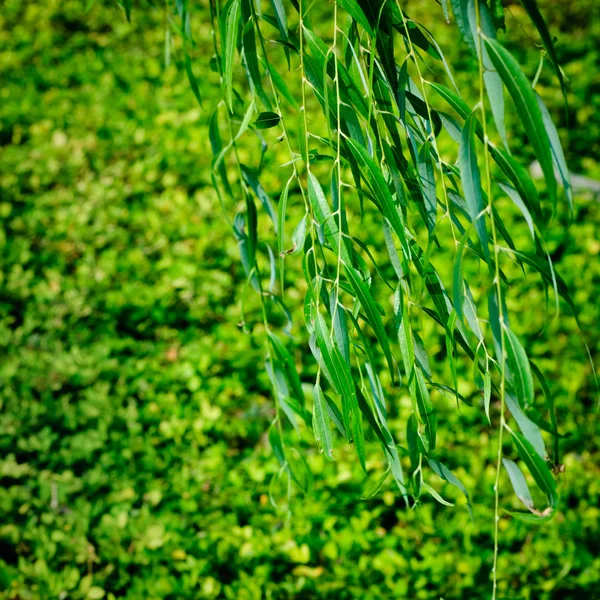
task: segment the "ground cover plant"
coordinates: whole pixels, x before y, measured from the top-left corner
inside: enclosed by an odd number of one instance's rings
[[[315,449],[310,429],[298,419],[299,434],[286,424],[282,437],[290,461],[305,459],[317,476],[309,496],[293,498],[294,518],[285,518],[286,491],[270,485],[278,511],[269,504],[269,485],[281,471],[263,434],[274,417],[269,378],[260,372],[265,340],[257,297],[248,291],[235,244],[231,245],[211,187],[206,128],[210,115],[195,108],[178,31],[173,32],[170,65],[165,72],[163,13],[147,13],[131,26],[112,22],[104,6],[87,17],[76,3],[55,7],[47,14],[13,5],[5,18],[3,40],[15,37],[3,63],[11,77],[2,116],[5,152],[2,163],[4,242],[3,347],[7,355],[3,367],[3,484],[3,584],[9,597],[102,597],[106,595],[137,597],[310,597],[488,597],[493,548],[493,491],[496,449],[485,415],[483,399],[468,369],[456,362],[461,394],[470,403],[457,412],[454,401],[435,395],[440,440],[434,459],[450,467],[473,497],[474,524],[466,511],[451,512],[422,495],[417,510],[407,511],[389,479],[371,500],[362,501],[388,467],[375,435],[366,433],[365,462],[373,480],[366,483],[348,445],[338,440],[332,466]],[[561,442],[567,471],[559,480],[564,489],[557,519],[536,529],[503,515],[499,573],[502,595],[574,597],[597,586],[594,539],[598,490],[593,485],[594,460],[593,381],[576,326],[564,317],[547,322],[541,309],[526,320],[511,320],[530,356],[549,374],[560,424],[572,435]],[[591,297],[598,280],[593,229],[598,210],[593,200],[580,199],[571,229],[565,230],[566,214],[548,228],[548,250],[573,293],[593,349],[597,343],[597,306]],[[300,349],[309,345],[301,334],[303,290],[301,264],[286,256],[286,292]],[[189,50],[197,80],[217,83],[201,86],[205,105],[218,102],[219,76],[195,57],[210,55],[209,27]],[[510,313],[545,301],[536,277],[520,280],[517,268],[505,266],[513,286],[506,302]],[[424,321],[414,328],[430,352],[430,368],[440,380],[452,381],[443,338]],[[260,180],[266,191],[282,190],[288,178],[274,167],[288,159],[271,130],[261,130],[275,149],[266,152]],[[383,375],[388,401],[388,427],[405,443],[406,418],[412,406],[408,390],[394,392]],[[367,197],[362,225],[380,272],[390,277],[389,259],[375,237],[381,230]],[[305,385],[315,381],[316,365],[286,341]],[[454,256],[441,243],[434,262],[451,290]],[[459,505],[466,501],[432,473],[425,481]],[[288,196],[290,228],[303,218],[297,192]],[[528,242],[529,230],[525,221],[511,232],[517,248]],[[500,485],[508,509],[519,510],[507,478]],[[389,309],[390,296],[379,282],[373,289],[374,300]],[[236,331],[243,297],[246,326],[255,330],[248,338]],[[285,320],[269,308],[267,313],[282,340]],[[239,146],[243,161],[260,156],[249,147]],[[324,158],[313,167],[320,176],[332,167]],[[505,204],[512,225],[520,213]],[[591,145],[580,161],[595,161]],[[491,399],[492,417],[497,419],[500,405]],[[540,80],[553,87],[551,71]],[[476,86],[467,93],[477,101]],[[25,86],[25,101],[16,101]]]

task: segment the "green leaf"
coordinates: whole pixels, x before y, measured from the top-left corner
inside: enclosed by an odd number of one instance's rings
[[[369,289],[361,279],[356,270],[351,265],[346,265],[346,273],[349,281],[356,294],[357,297],[366,313],[368,323],[373,330],[386,358],[392,379],[394,381],[395,365],[391,352],[387,335],[383,326],[380,314],[376,307]]]
[[[553,41],[542,15],[539,10],[536,0],[520,0],[541,37],[543,44],[550,58],[557,76],[559,80],[565,104],[565,108],[568,114],[568,106],[567,89],[558,60]]]
[[[243,29],[242,39],[242,43],[244,58],[250,82],[266,109],[271,110],[272,104],[270,99],[263,87],[256,48],[255,21],[254,12],[251,0],[242,0],[241,6],[242,16],[242,22],[246,24]]]
[[[191,61],[187,48],[185,42],[183,47],[184,55],[184,65],[187,76],[193,93],[201,108],[203,107],[201,96],[197,80],[193,72]]]
[[[254,126],[258,129],[266,129],[271,128],[277,126],[280,120],[280,116],[276,113],[270,111],[266,111],[259,114],[256,120],[255,119]]]
[[[454,308],[459,319],[463,320],[463,299],[465,295],[464,290],[463,273],[462,262],[465,246],[468,240],[469,230],[467,229],[464,233],[457,248],[456,253],[453,271],[453,290]]]
[[[489,372],[486,371],[484,375],[484,407],[488,422],[491,426],[490,412],[491,390],[491,378]]]
[[[455,504],[446,500],[433,488],[425,482],[423,482],[423,488],[429,493],[441,504],[445,506],[451,507]]]
[[[571,214],[572,216],[573,208],[573,194],[570,177],[563,150],[558,133],[546,106],[539,95],[536,94],[537,99],[541,112],[544,124],[549,137],[552,150],[553,162],[563,185]]]
[[[556,182],[554,174],[550,141],[545,128],[541,112],[534,92],[529,81],[523,73],[518,63],[514,58],[500,43],[486,36],[484,40],[488,50],[490,58],[501,77],[515,105],[516,111],[522,122],[531,144],[544,173],[547,189],[553,204],[556,205]]]
[[[504,102],[502,81],[499,75],[494,68],[487,51],[485,45],[481,43],[477,31],[476,2],[479,2],[479,17],[481,30],[484,35],[495,40],[496,33],[490,12],[485,2],[481,0],[468,0],[468,17],[473,38],[476,42],[476,50],[480,61],[482,62],[484,70],[483,74],[484,82],[496,127],[505,146],[508,147],[504,116]]]
[[[351,248],[347,237],[343,235],[339,228],[338,217],[333,215],[322,188],[318,180],[310,170],[308,176],[308,194],[310,202],[313,208],[315,220],[323,227],[327,239],[333,249],[334,253],[339,256],[345,265],[351,265]]]
[[[426,142],[420,149],[417,155],[417,164],[420,184],[425,204],[425,214],[428,231],[431,232],[435,229],[436,223],[437,198],[436,195],[436,185],[432,160],[430,154],[430,145]]]
[[[436,417],[424,377],[420,368],[415,368],[414,373],[416,380],[416,393],[418,413],[425,426],[425,432],[429,446],[428,451],[434,450],[436,445],[437,421]]]
[[[264,68],[268,68],[270,76],[272,79],[273,83],[281,96],[286,99],[292,108],[299,111],[299,106],[296,100],[291,93],[285,81],[273,65],[266,63],[261,57],[261,62]]]
[[[522,407],[526,409],[534,403],[534,391],[533,380],[527,355],[517,336],[513,333],[511,329],[505,326],[505,345],[510,371],[513,377],[513,387]]]
[[[470,218],[478,235],[485,257],[489,264],[490,260],[488,236],[483,212],[485,208],[481,183],[480,171],[477,161],[474,132],[476,124],[475,112],[468,117],[463,128],[461,142],[459,149],[459,161],[462,184]]]
[[[529,510],[533,509],[534,505],[528,485],[523,474],[516,463],[510,459],[503,458],[502,461],[507,472],[514,490],[518,497]]]
[[[531,234],[533,240],[535,240],[535,229],[532,217],[527,207],[516,190],[512,187],[499,181],[498,183],[499,187],[504,191],[523,215]]]
[[[473,54],[476,52],[475,41],[469,24],[468,9],[468,0],[451,0],[452,11],[454,15],[459,31],[463,39]]]
[[[241,13],[239,0],[233,0],[227,12],[225,23],[225,33],[223,55],[223,71],[227,102],[230,112],[233,112],[233,70],[235,58],[235,52],[237,44],[240,15]]]
[[[517,423],[522,433],[541,458],[546,458],[546,451],[544,442],[540,428],[530,419],[526,415],[521,408],[518,402],[508,391],[505,395],[506,406]]]
[[[527,170],[508,153],[501,149],[495,147],[489,143],[488,148],[491,156],[502,170],[518,193],[521,199],[530,212],[535,216],[538,223],[542,224],[542,216],[539,198],[537,190],[530,175]]]
[[[472,510],[470,497],[467,490],[459,479],[442,463],[434,459],[428,459],[428,462],[433,471],[440,477],[452,485],[458,488],[464,495],[467,501],[467,507],[470,515],[472,516]]]
[[[283,366],[287,381],[292,393],[293,397],[297,400],[302,408],[304,405],[304,391],[303,393],[301,382],[297,372],[293,357],[278,337],[273,332],[269,331],[268,334],[276,354]]]
[[[395,205],[386,182],[379,167],[369,155],[365,148],[353,139],[348,139],[348,144],[358,163],[363,165],[366,172],[369,184],[379,204],[380,210],[389,222],[391,227],[398,237],[402,247],[404,261],[408,260],[410,256],[410,252],[404,228],[402,213]]]
[[[282,0],[271,0],[273,6],[278,27],[281,35],[284,40],[288,40],[289,35],[286,12]]]
[[[373,30],[362,9],[356,0],[339,0],[339,3],[350,15],[369,35],[369,36],[373,36]]]
[[[262,204],[265,210],[272,222],[276,233],[277,233],[277,216],[271,200],[258,179],[256,172],[243,164],[239,164],[245,183],[250,186],[255,194]]]
[[[294,447],[289,448],[286,454],[286,458],[290,474],[302,492],[307,495],[311,492],[313,485],[313,476],[304,456],[297,450]]]
[[[342,415],[334,401],[326,394],[324,394],[325,399],[329,416],[336,427],[344,438],[348,439],[349,437],[344,427],[343,423],[343,419]]]
[[[542,520],[549,520],[556,512],[559,501],[555,480],[547,464],[539,455],[530,443],[518,432],[511,431],[513,441],[521,458],[526,465],[539,488],[547,497],[549,505],[544,511],[536,511],[537,516],[531,515],[523,515],[519,513],[512,513],[522,520],[533,522],[539,522]]]
[[[375,483],[368,492],[365,493],[361,498],[362,500],[367,501],[373,498],[380,490],[387,479],[389,475],[390,471],[390,467],[388,466],[379,479]]]
[[[327,404],[323,393],[320,386],[316,384],[313,391],[314,406],[313,407],[313,427],[318,444],[329,460],[333,460],[332,451],[332,441],[331,430],[327,410]]]
[[[272,423],[268,431],[268,439],[275,456],[280,464],[280,465],[284,465],[285,461],[285,457],[282,439],[278,429],[275,423]]]
[[[315,332],[317,341],[326,371],[337,394],[341,396],[342,400],[342,412],[344,428],[347,434],[353,431],[351,427],[351,418],[353,412],[355,417],[358,406],[356,395],[356,390],[352,376],[349,363],[345,361],[337,348],[330,339],[325,322],[321,314],[317,313],[315,321]]]
[[[280,256],[284,253],[285,235],[285,220],[289,190],[290,185],[293,179],[290,177],[281,193],[278,205],[278,216],[277,220],[278,224],[277,228],[278,234],[278,252]]]

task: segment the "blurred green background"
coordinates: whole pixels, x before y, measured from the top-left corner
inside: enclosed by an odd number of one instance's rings
[[[261,336],[245,336],[238,327],[244,278],[235,241],[221,215],[210,182],[210,150],[205,127],[211,111],[199,111],[176,51],[165,66],[163,11],[148,6],[134,12],[131,26],[116,5],[66,0],[28,3],[5,0],[0,16],[0,489],[0,598],[41,599],[381,599],[489,598],[492,551],[493,458],[496,447],[479,406],[441,409],[441,455],[473,495],[475,520],[471,522],[462,500],[440,480],[430,482],[458,506],[446,509],[427,497],[416,511],[406,511],[389,485],[368,502],[361,499],[367,485],[350,450],[338,448],[335,463],[324,463],[308,433],[296,441],[316,476],[311,494],[293,496],[291,515],[269,503],[269,481],[279,468],[264,435],[275,413],[263,367]],[[561,512],[551,523],[538,528],[504,518],[501,522],[500,587],[505,598],[567,599],[600,598],[600,477],[595,395],[591,372],[577,327],[563,306],[563,316],[546,324],[542,312],[521,324],[530,354],[550,374],[562,427],[572,435],[563,442],[565,473],[560,476]],[[544,1],[540,3],[558,42],[558,51],[571,85],[572,131],[566,132],[559,88],[546,68],[539,87],[558,123],[572,170],[600,180],[600,5],[594,0]],[[555,224],[548,240],[559,270],[572,289],[593,354],[597,357],[600,337],[599,199],[584,193],[578,196],[574,224],[565,230],[565,217]],[[474,66],[462,53],[454,26],[443,23],[441,8],[432,1],[415,4],[414,18],[427,24],[451,59],[462,85],[476,86]],[[510,5],[508,42],[532,77],[537,65],[536,39],[518,5]],[[206,14],[199,9],[194,67],[209,108],[218,96],[215,74],[209,71],[210,41]],[[544,305],[538,280],[524,279],[510,295],[516,322],[521,306]],[[282,182],[277,173],[263,182],[275,196]],[[296,306],[294,333],[303,340],[302,314]],[[503,505],[512,506],[511,486],[502,482]],[[298,305],[300,290],[289,289],[288,297]],[[311,381],[311,365],[304,365],[303,381]],[[290,263],[291,280],[300,267]]]

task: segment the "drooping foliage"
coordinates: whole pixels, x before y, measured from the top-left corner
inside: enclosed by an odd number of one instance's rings
[[[457,371],[468,366],[482,397],[481,407],[498,436],[496,475],[496,529],[500,507],[499,486],[502,465],[525,509],[512,516],[534,523],[549,519],[557,512],[558,494],[552,468],[560,466],[559,438],[550,385],[529,357],[508,312],[513,264],[530,276],[536,274],[547,292],[564,302],[577,319],[575,306],[546,249],[545,234],[559,211],[572,211],[571,186],[559,138],[542,98],[502,40],[507,21],[500,0],[444,0],[430,9],[456,28],[457,37],[479,66],[479,98],[464,98],[442,50],[429,30],[411,18],[410,0],[335,0],[326,7],[306,1],[209,0],[214,50],[210,65],[219,76],[222,100],[216,107],[203,104],[203,83],[195,78],[192,57],[195,19],[207,16],[190,1],[178,0],[166,5],[168,55],[173,34],[181,36],[185,70],[196,100],[212,114],[208,133],[213,153],[212,181],[239,248],[248,286],[261,300],[260,332],[264,335],[267,370],[278,412],[268,436],[281,467],[279,479],[304,489],[311,478],[300,452],[286,444],[283,430],[309,425],[325,458],[335,460],[336,445],[350,443],[367,473],[366,437],[378,439],[391,476],[407,506],[413,506],[425,492],[445,502],[428,481],[431,473],[458,487],[471,503],[469,492],[446,465],[436,459],[437,437],[436,404],[444,395],[466,403],[459,390]],[[287,290],[292,287],[302,290],[309,352],[317,365],[310,395],[298,372]],[[543,186],[539,190],[519,158],[504,117],[509,110],[518,116],[518,125],[543,173]],[[565,85],[551,37],[534,0],[521,1],[536,28],[547,59],[566,98]],[[430,366],[425,321],[445,338],[449,378],[440,380]],[[282,189],[267,190],[263,183],[269,143],[284,145],[288,159],[278,170]],[[507,201],[517,206],[531,235],[531,247],[516,247],[511,236],[512,223],[502,215]],[[399,389],[410,397],[412,408],[400,433],[389,426],[387,415]],[[302,261],[305,282],[288,282],[285,267],[290,260]],[[438,273],[435,256],[441,252],[454,255],[453,273]],[[518,463],[503,456],[503,436],[512,440]],[[534,502],[525,474],[542,492]],[[242,313],[242,327],[250,333],[253,323]],[[122,1],[129,18],[131,2]]]

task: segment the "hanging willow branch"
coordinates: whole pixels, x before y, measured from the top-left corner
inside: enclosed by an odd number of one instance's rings
[[[511,327],[506,303],[510,282],[505,266],[515,263],[540,275],[542,283],[576,311],[566,286],[554,268],[543,237],[553,214],[572,209],[571,187],[558,135],[540,96],[496,33],[505,26],[501,0],[451,0],[450,4],[461,40],[479,65],[479,99],[475,107],[463,98],[440,46],[427,29],[409,17],[410,0],[335,0],[329,5],[299,0],[263,2],[252,0],[209,1],[214,45],[212,64],[220,76],[222,100],[211,115],[209,134],[213,153],[212,179],[238,245],[247,280],[260,299],[267,350],[266,365],[278,411],[268,436],[281,466],[280,476],[303,487],[309,479],[299,452],[284,445],[283,429],[311,425],[324,456],[333,461],[340,436],[353,446],[366,473],[365,432],[379,440],[393,480],[409,506],[425,491],[444,501],[426,480],[430,471],[462,490],[470,506],[469,493],[447,466],[436,460],[437,424],[434,390],[465,401],[459,392],[457,369],[468,365],[483,396],[483,410],[499,436],[496,481],[496,560],[498,535],[500,470],[503,463],[516,493],[527,509],[512,516],[531,522],[546,521],[556,513],[558,496],[542,433],[554,439],[552,462],[560,463],[556,419],[548,383]],[[309,406],[286,339],[268,319],[271,314],[291,315],[285,303],[285,264],[301,259],[306,286],[304,314],[317,371]],[[193,44],[194,20],[207,16],[185,0],[167,1],[167,17],[183,38],[184,66],[196,98],[201,103],[202,85],[195,78],[189,51]],[[271,129],[286,151],[286,182],[275,203],[262,184],[266,143],[261,132]],[[508,105],[515,113],[544,174],[545,188],[539,191],[516,156],[503,119]],[[445,338],[451,380],[435,381],[418,329],[426,322]],[[404,389],[413,405],[406,422],[405,449],[388,423],[385,394]],[[565,87],[550,35],[534,0],[522,0],[564,92]],[[512,223],[502,220],[506,198],[521,212],[531,237],[530,249],[516,248],[511,235]],[[524,465],[548,501],[544,508],[535,505],[522,470]],[[520,464],[502,457],[503,433],[512,439]],[[453,254],[453,273],[437,272],[436,256]],[[489,413],[492,397],[499,401],[498,420]],[[387,299],[375,291],[379,283],[391,289]],[[447,1],[442,0],[440,16],[449,20]],[[565,192],[559,193],[555,171]],[[291,222],[300,209],[305,215]]]

